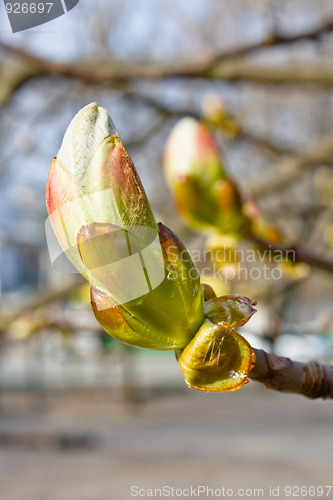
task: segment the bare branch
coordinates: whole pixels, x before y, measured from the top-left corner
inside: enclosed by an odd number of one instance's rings
[[[312,399],[320,398],[327,399],[333,399],[333,366],[312,362],[308,363],[296,362],[291,359],[267,353],[262,350],[254,349],[256,357],[255,365],[249,374],[249,378],[264,384],[268,388],[278,391],[288,393],[300,394]]]

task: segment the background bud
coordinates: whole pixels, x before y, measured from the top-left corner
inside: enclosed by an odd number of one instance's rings
[[[168,184],[174,195],[177,208],[184,220],[191,228],[209,233],[237,234],[244,231],[247,227],[248,223],[246,216],[242,213],[242,202],[236,185],[228,178],[219,155],[218,149],[211,135],[205,126],[193,119],[187,117],[179,121],[170,134],[165,147],[164,158],[165,173]]]

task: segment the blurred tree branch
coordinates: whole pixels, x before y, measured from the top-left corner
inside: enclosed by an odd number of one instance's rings
[[[299,245],[295,245],[292,247],[286,247],[279,245],[274,244],[270,242],[253,235],[251,235],[248,240],[257,245],[262,249],[272,252],[278,252],[285,256],[285,258],[290,260],[292,262],[302,262],[308,264],[309,266],[333,273],[333,262],[307,250],[303,246]]]
[[[271,34],[261,41],[232,50],[224,52],[212,58],[212,59],[207,68],[208,69],[218,63],[238,57],[242,57],[267,47],[278,46],[295,43],[300,41],[309,40],[319,40],[324,35],[331,32],[333,28],[333,19],[327,19],[322,24],[311,30],[291,36],[286,36],[276,33]]]
[[[39,75],[39,70],[37,66],[31,65],[28,59],[24,59],[20,58],[21,61],[17,60],[4,63],[0,64],[1,81],[0,90],[0,106],[5,105],[11,98],[14,93],[18,89],[29,80],[33,77]]]
[[[139,134],[134,138],[128,141],[126,141],[126,147],[130,149],[132,148],[142,147],[145,142],[149,140],[153,134],[157,132],[163,127],[166,122],[168,118],[168,114],[162,114],[157,120],[153,122],[151,126],[147,128],[139,135]]]
[[[310,146],[303,155],[286,155],[279,160],[274,167],[269,175],[263,177],[262,179],[258,178],[254,183],[249,186],[249,192],[256,197],[268,195],[274,190],[281,188],[292,180],[297,179],[308,166],[325,164],[328,162],[332,161],[333,151],[333,132],[329,132],[329,133]]]
[[[154,64],[125,64],[115,61],[101,61],[95,64],[89,61],[75,62],[69,64],[52,61],[34,55],[24,49],[0,42],[0,49],[20,60],[4,62],[0,66],[2,77],[2,83],[0,97],[0,105],[6,103],[14,91],[31,78],[48,75],[56,75],[79,80],[86,83],[115,88],[121,88],[125,83],[132,82],[137,79],[146,80],[159,80],[173,78],[202,78],[228,80],[245,80],[260,83],[274,82],[279,83],[314,83],[331,87],[333,83],[333,68],[324,62],[303,64],[285,63],[272,67],[247,58],[247,56],[266,48],[293,44],[305,40],[318,40],[324,35],[332,31],[333,20],[329,19],[314,29],[292,36],[284,36],[273,33],[261,41],[217,54],[203,61],[173,66],[161,66]]]
[[[59,289],[49,291],[45,290],[42,292],[38,293],[30,300],[25,303],[22,303],[19,310],[11,311],[0,310],[0,329],[5,330],[7,329],[10,323],[19,318],[36,309],[44,307],[51,303],[65,299],[70,293],[74,292],[87,282],[79,274],[79,277],[69,284]]]
[[[204,121],[210,126],[219,131],[225,140],[235,142],[246,142],[267,154],[278,155],[290,155],[290,157],[300,158],[291,147],[277,145],[266,138],[261,137],[250,130],[245,130],[240,122],[229,110],[225,110],[226,117],[233,122],[237,131],[233,136],[227,136],[224,130],[217,124],[204,117]],[[191,109],[185,107],[177,109],[172,109],[162,102],[151,96],[146,95],[139,92],[128,89],[122,89],[122,93],[127,97],[150,107],[160,113],[162,118],[165,119],[172,117],[177,117],[190,116],[200,121],[202,117],[199,112],[196,112]],[[314,156],[309,153],[312,164],[323,163],[323,156],[319,155]],[[325,164],[332,162],[329,151],[326,158],[325,152]],[[256,188],[256,183],[248,189],[252,193]],[[126,145],[130,147],[129,145],[127,141]],[[331,137],[330,133],[327,137]]]

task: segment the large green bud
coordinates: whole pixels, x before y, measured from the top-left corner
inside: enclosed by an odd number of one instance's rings
[[[184,246],[172,232],[161,224],[158,228],[145,192],[132,161],[119,138],[107,111],[94,103],[82,109],[72,121],[65,135],[59,152],[52,164],[47,185],[47,206],[52,227],[62,248],[77,269],[91,283],[93,307],[96,317],[106,331],[115,337],[134,346],[156,349],[176,349],[185,347],[203,322],[203,303],[199,277]]]

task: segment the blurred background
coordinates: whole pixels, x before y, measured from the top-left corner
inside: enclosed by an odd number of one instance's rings
[[[102,332],[91,311],[88,286],[78,275],[61,273],[51,267],[45,236],[45,187],[51,160],[56,155],[69,122],[78,110],[93,100],[107,108],[137,168],[157,218],[179,234],[190,251],[203,248],[205,238],[186,228],[176,211],[162,172],[163,147],[170,130],[180,118],[187,115],[204,120],[211,127],[223,155],[226,170],[238,185],[245,199],[254,199],[262,214],[283,233],[288,243],[300,245],[306,252],[328,264],[317,267],[315,259],[285,272],[281,280],[250,280],[210,279],[217,293],[243,293],[258,301],[258,312],[242,332],[254,346],[299,360],[333,362],[333,216],[333,5],[331,0],[235,0],[135,0],[80,0],[78,6],[66,15],[40,27],[12,34],[3,4],[0,9],[0,496],[14,500],[98,500],[131,498],[131,485],[145,488],[204,486],[219,488],[264,488],[264,497],[269,496],[269,486],[322,485],[333,482],[332,412],[330,403],[275,393],[252,381],[237,393],[208,395],[187,388],[173,354],[127,348]]]

